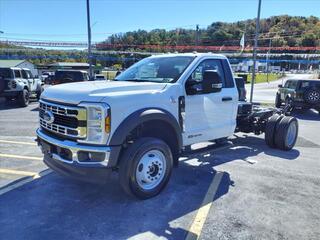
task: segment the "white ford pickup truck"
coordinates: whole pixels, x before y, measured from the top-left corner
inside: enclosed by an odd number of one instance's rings
[[[114,81],[105,81],[73,83],[54,86],[47,89],[41,95],[39,116],[41,125],[37,130],[37,140],[44,154],[44,162],[51,168],[59,173],[83,180],[94,182],[106,182],[111,171],[118,171],[120,184],[126,192],[139,198],[144,199],[157,195],[166,185],[170,177],[173,166],[177,166],[179,157],[186,147],[196,143],[221,139],[230,136],[239,131],[258,134],[265,133],[265,140],[269,146],[289,151],[295,144],[298,133],[298,123],[295,118],[286,116],[283,110],[269,108],[265,109],[254,106],[250,103],[238,101],[238,93],[228,59],[222,55],[190,53],[187,54],[168,54],[149,57],[138,62],[116,77]]]

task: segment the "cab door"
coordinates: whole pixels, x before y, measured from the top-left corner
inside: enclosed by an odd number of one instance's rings
[[[30,70],[21,70],[25,72],[27,80],[28,80],[30,92],[31,91],[33,92],[36,91],[37,87],[37,82],[33,76]]]
[[[33,79],[31,79],[27,72],[27,70],[23,69],[21,71],[21,75],[24,80],[25,83],[30,91],[32,91],[33,83]]]
[[[184,145],[189,145],[194,143],[216,139],[229,136],[233,134],[236,124],[236,116],[238,97],[238,92],[234,85],[234,81],[232,75],[226,76],[224,68],[223,59],[206,59],[199,64],[188,79],[185,86],[187,88],[190,82],[197,82],[199,90],[195,92],[191,93],[186,89],[185,104],[185,108],[184,131],[183,135],[184,139]],[[201,90],[204,72],[208,70],[213,70],[217,72],[221,79],[222,83],[222,88],[220,92],[204,93]]]

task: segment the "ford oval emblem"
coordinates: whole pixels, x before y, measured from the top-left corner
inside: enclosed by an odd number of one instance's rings
[[[50,111],[45,111],[45,112],[43,116],[44,121],[48,123],[48,124],[52,124],[54,121],[54,116],[52,112]]]

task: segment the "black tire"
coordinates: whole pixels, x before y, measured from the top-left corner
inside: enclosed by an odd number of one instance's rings
[[[294,117],[290,117],[284,116],[281,120],[277,125],[276,131],[275,134],[275,143],[278,149],[284,150],[286,151],[291,150],[294,146],[296,142],[298,135],[298,122],[296,118]],[[292,127],[293,128],[295,129],[293,131]],[[291,133],[291,138],[290,136]]]
[[[304,99],[307,103],[311,104],[315,104],[320,103],[320,90],[316,89],[309,89],[305,91],[304,95]]]
[[[285,106],[286,108],[289,104],[290,106],[287,110],[288,113],[292,113],[290,112],[294,111],[293,100],[289,97],[288,96],[285,100]]]
[[[22,107],[24,107],[28,106],[30,99],[30,94],[28,90],[27,89],[23,89],[19,95],[18,98],[19,105]]]
[[[276,94],[275,102],[275,106],[276,108],[280,108],[281,106],[281,98],[279,93]]]
[[[266,124],[265,131],[265,141],[268,146],[272,148],[274,148],[276,147],[275,140],[275,135],[276,127],[278,123],[283,117],[283,115],[281,115],[275,114],[268,118],[268,120]]]
[[[173,159],[171,151],[168,145],[163,141],[159,139],[155,138],[145,137],[137,140],[128,147],[124,152],[120,160],[119,169],[119,178],[120,184],[125,192],[130,195],[142,199],[147,199],[155,196],[161,192],[167,184],[169,179],[171,175],[173,163]],[[151,169],[158,169],[158,172],[156,172],[155,177],[157,177],[160,169],[163,172],[161,177],[158,177],[161,179],[159,183],[152,188],[148,189],[143,188],[139,182],[137,178],[137,171],[141,172],[145,169],[149,169],[148,172]],[[159,151],[164,157],[165,164],[159,165],[152,163],[152,167],[149,166],[151,165],[145,166],[140,161],[149,151]],[[151,177],[153,182],[153,173],[143,175],[146,176]],[[163,171],[160,167],[165,165],[166,167]],[[142,181],[143,184],[147,184],[147,182]]]
[[[44,90],[42,86],[41,86],[39,90],[37,90],[36,94],[36,98],[39,102],[41,95],[41,94],[43,91]]]

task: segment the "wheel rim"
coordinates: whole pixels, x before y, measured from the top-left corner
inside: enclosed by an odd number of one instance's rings
[[[308,99],[313,102],[319,101],[320,97],[320,96],[319,92],[313,91],[309,93],[309,95]]]
[[[287,140],[287,144],[290,146],[292,146],[294,143],[296,138],[297,130],[297,126],[296,122],[291,122],[291,124],[289,126],[286,139]]]
[[[157,150],[151,150],[147,152],[140,158],[136,170],[136,180],[138,184],[142,189],[147,190],[153,189],[159,185],[163,179],[165,175],[166,169],[166,160],[164,155],[161,151]]]

